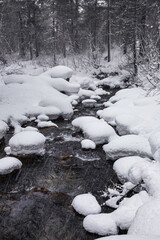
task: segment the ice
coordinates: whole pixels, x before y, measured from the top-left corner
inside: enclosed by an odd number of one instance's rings
[[[138,156],[129,156],[131,157],[126,157],[120,158],[114,162],[113,167],[113,168],[116,173],[118,177],[121,182],[128,181],[129,176],[128,175],[131,168],[136,164],[137,168],[140,164],[138,163],[143,162],[145,164],[149,162],[149,160],[145,158],[142,158]]]
[[[7,124],[3,121],[0,120],[0,139],[2,139],[5,135],[8,129],[9,129]]]
[[[103,146],[103,149],[106,153],[106,159],[116,160],[121,157],[134,156],[136,155],[141,157],[145,157],[152,158],[152,155],[149,143],[147,139],[141,136],[133,135],[127,135],[119,137],[118,137],[112,141],[107,144]]]
[[[81,141],[81,145],[83,149],[95,149],[96,148],[96,144],[92,141],[89,139],[85,139]]]
[[[102,119],[100,120],[95,117],[89,116],[83,116],[85,117],[80,117],[72,121],[72,125],[79,128],[83,131],[85,137],[88,138],[93,141],[97,144],[100,144],[108,142],[112,140],[117,137],[117,136],[114,129],[109,125]]]
[[[40,121],[40,123],[39,121],[37,125],[39,129],[40,128],[44,128],[51,127],[57,127],[55,128],[59,127],[54,123],[51,121]]]
[[[8,174],[17,169],[19,169],[23,166],[22,165],[21,161],[16,158],[12,157],[5,157],[1,159],[0,160],[0,175],[3,175]]]
[[[160,216],[160,199],[154,199],[154,198],[152,199],[139,208],[133,221],[128,231],[128,234],[135,235],[154,235],[156,238],[156,236],[160,238],[160,220],[159,222]],[[151,237],[150,239],[152,239]]]
[[[44,73],[43,74],[43,75],[48,76],[54,78],[60,78],[67,79],[71,78],[72,74],[73,74],[73,70],[71,68],[64,66],[58,65],[60,66],[56,66],[51,69],[50,69]]]
[[[111,214],[107,214],[101,213],[102,214],[88,215],[88,216],[84,218],[83,225],[83,226],[87,232],[95,233],[102,236],[109,235],[114,235],[118,233],[118,229],[115,221],[112,217]]]
[[[44,154],[44,150],[45,138],[41,133],[33,131],[24,131],[14,135],[9,141],[9,148],[6,148],[6,152],[8,155],[11,154],[16,156],[19,155],[37,154],[40,155]]]
[[[94,239],[97,240],[159,240],[159,236],[149,235],[118,235],[114,236],[111,236]]]
[[[88,194],[82,194],[78,195],[73,199],[72,204],[73,207],[78,213],[83,215],[86,216],[90,214],[97,214],[101,212],[101,208],[95,197],[90,193],[86,193]]]

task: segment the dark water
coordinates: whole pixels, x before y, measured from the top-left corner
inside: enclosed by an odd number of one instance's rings
[[[67,121],[60,119],[54,121],[60,128],[47,128],[40,131],[47,137],[46,146],[46,152],[43,157],[31,156],[19,159],[23,162],[22,170],[0,178],[0,240],[27,240],[31,239],[35,240],[92,240],[96,238],[96,235],[87,233],[83,228],[82,223],[84,217],[76,213],[71,206],[72,199],[78,194],[92,192],[99,202],[103,204],[104,200],[101,196],[101,191],[107,187],[118,181],[112,169],[112,162],[105,160],[105,154],[102,149],[102,146],[98,146],[95,150],[82,150],[80,142],[83,138],[82,133],[75,131],[71,124],[71,120]],[[97,108],[84,108],[80,103],[77,107],[73,119],[79,116],[91,115],[95,116],[96,111],[101,108],[102,101],[107,101],[106,95],[98,103]],[[6,138],[0,145],[1,158],[4,154],[3,149],[13,134],[11,129]],[[103,212],[108,212],[112,210],[103,206]]]

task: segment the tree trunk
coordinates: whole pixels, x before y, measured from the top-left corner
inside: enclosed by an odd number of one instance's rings
[[[24,38],[24,31],[22,18],[20,10],[18,13],[19,20],[20,30],[19,39],[20,47],[19,45],[20,49],[19,47],[20,54],[20,58],[21,56],[23,58],[25,55]]]
[[[137,0],[133,0],[135,1],[134,6],[134,36],[133,47],[133,51],[134,67],[134,74],[136,77],[138,73],[137,58]]]
[[[111,60],[111,26],[110,11],[110,0],[108,0],[108,35],[107,39],[108,49],[108,62],[112,61]]]

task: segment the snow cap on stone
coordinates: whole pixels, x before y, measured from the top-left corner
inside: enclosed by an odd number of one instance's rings
[[[95,197],[90,193],[86,193],[88,194],[82,194],[78,195],[73,199],[72,204],[72,205],[74,208],[78,213],[83,215],[86,216],[90,214],[97,214],[101,212],[101,208]]]

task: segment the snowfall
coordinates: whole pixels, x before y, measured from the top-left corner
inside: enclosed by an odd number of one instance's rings
[[[44,71],[40,68],[25,70],[20,74],[3,74],[0,78],[0,140],[2,141],[10,127],[14,128],[14,133],[5,149],[6,156],[0,160],[0,175],[5,175],[23,167],[18,157],[32,154],[43,155],[45,152],[45,138],[38,130],[45,127],[58,127],[53,121],[58,118],[71,119],[74,128],[83,132],[84,138],[81,142],[82,149],[95,149],[99,143],[106,155],[106,161],[113,160],[113,168],[117,175],[121,184],[121,192],[116,188],[109,188],[103,193],[107,198],[104,204],[114,209],[112,213],[103,213],[100,205],[92,193],[84,193],[75,197],[72,202],[72,206],[78,214],[84,215],[83,226],[87,232],[99,234],[101,240],[160,240],[160,124],[160,96],[157,94],[152,94],[145,90],[139,87],[130,87],[125,89],[125,80],[128,75],[127,71],[123,71],[117,76],[108,78],[101,80],[74,71],[70,68],[65,66],[57,66]],[[80,103],[87,108],[92,108],[97,104],[101,97],[110,94],[102,89],[103,85],[111,88],[118,87],[123,88],[110,98],[108,102],[103,102],[103,109],[97,111],[97,116],[81,116],[73,120],[72,117],[77,104]],[[128,233],[124,235],[118,235],[120,230],[124,230]],[[130,191],[134,192],[130,198],[127,194]],[[32,127],[32,122],[36,123],[36,127]],[[24,122],[31,126],[24,127]]]

